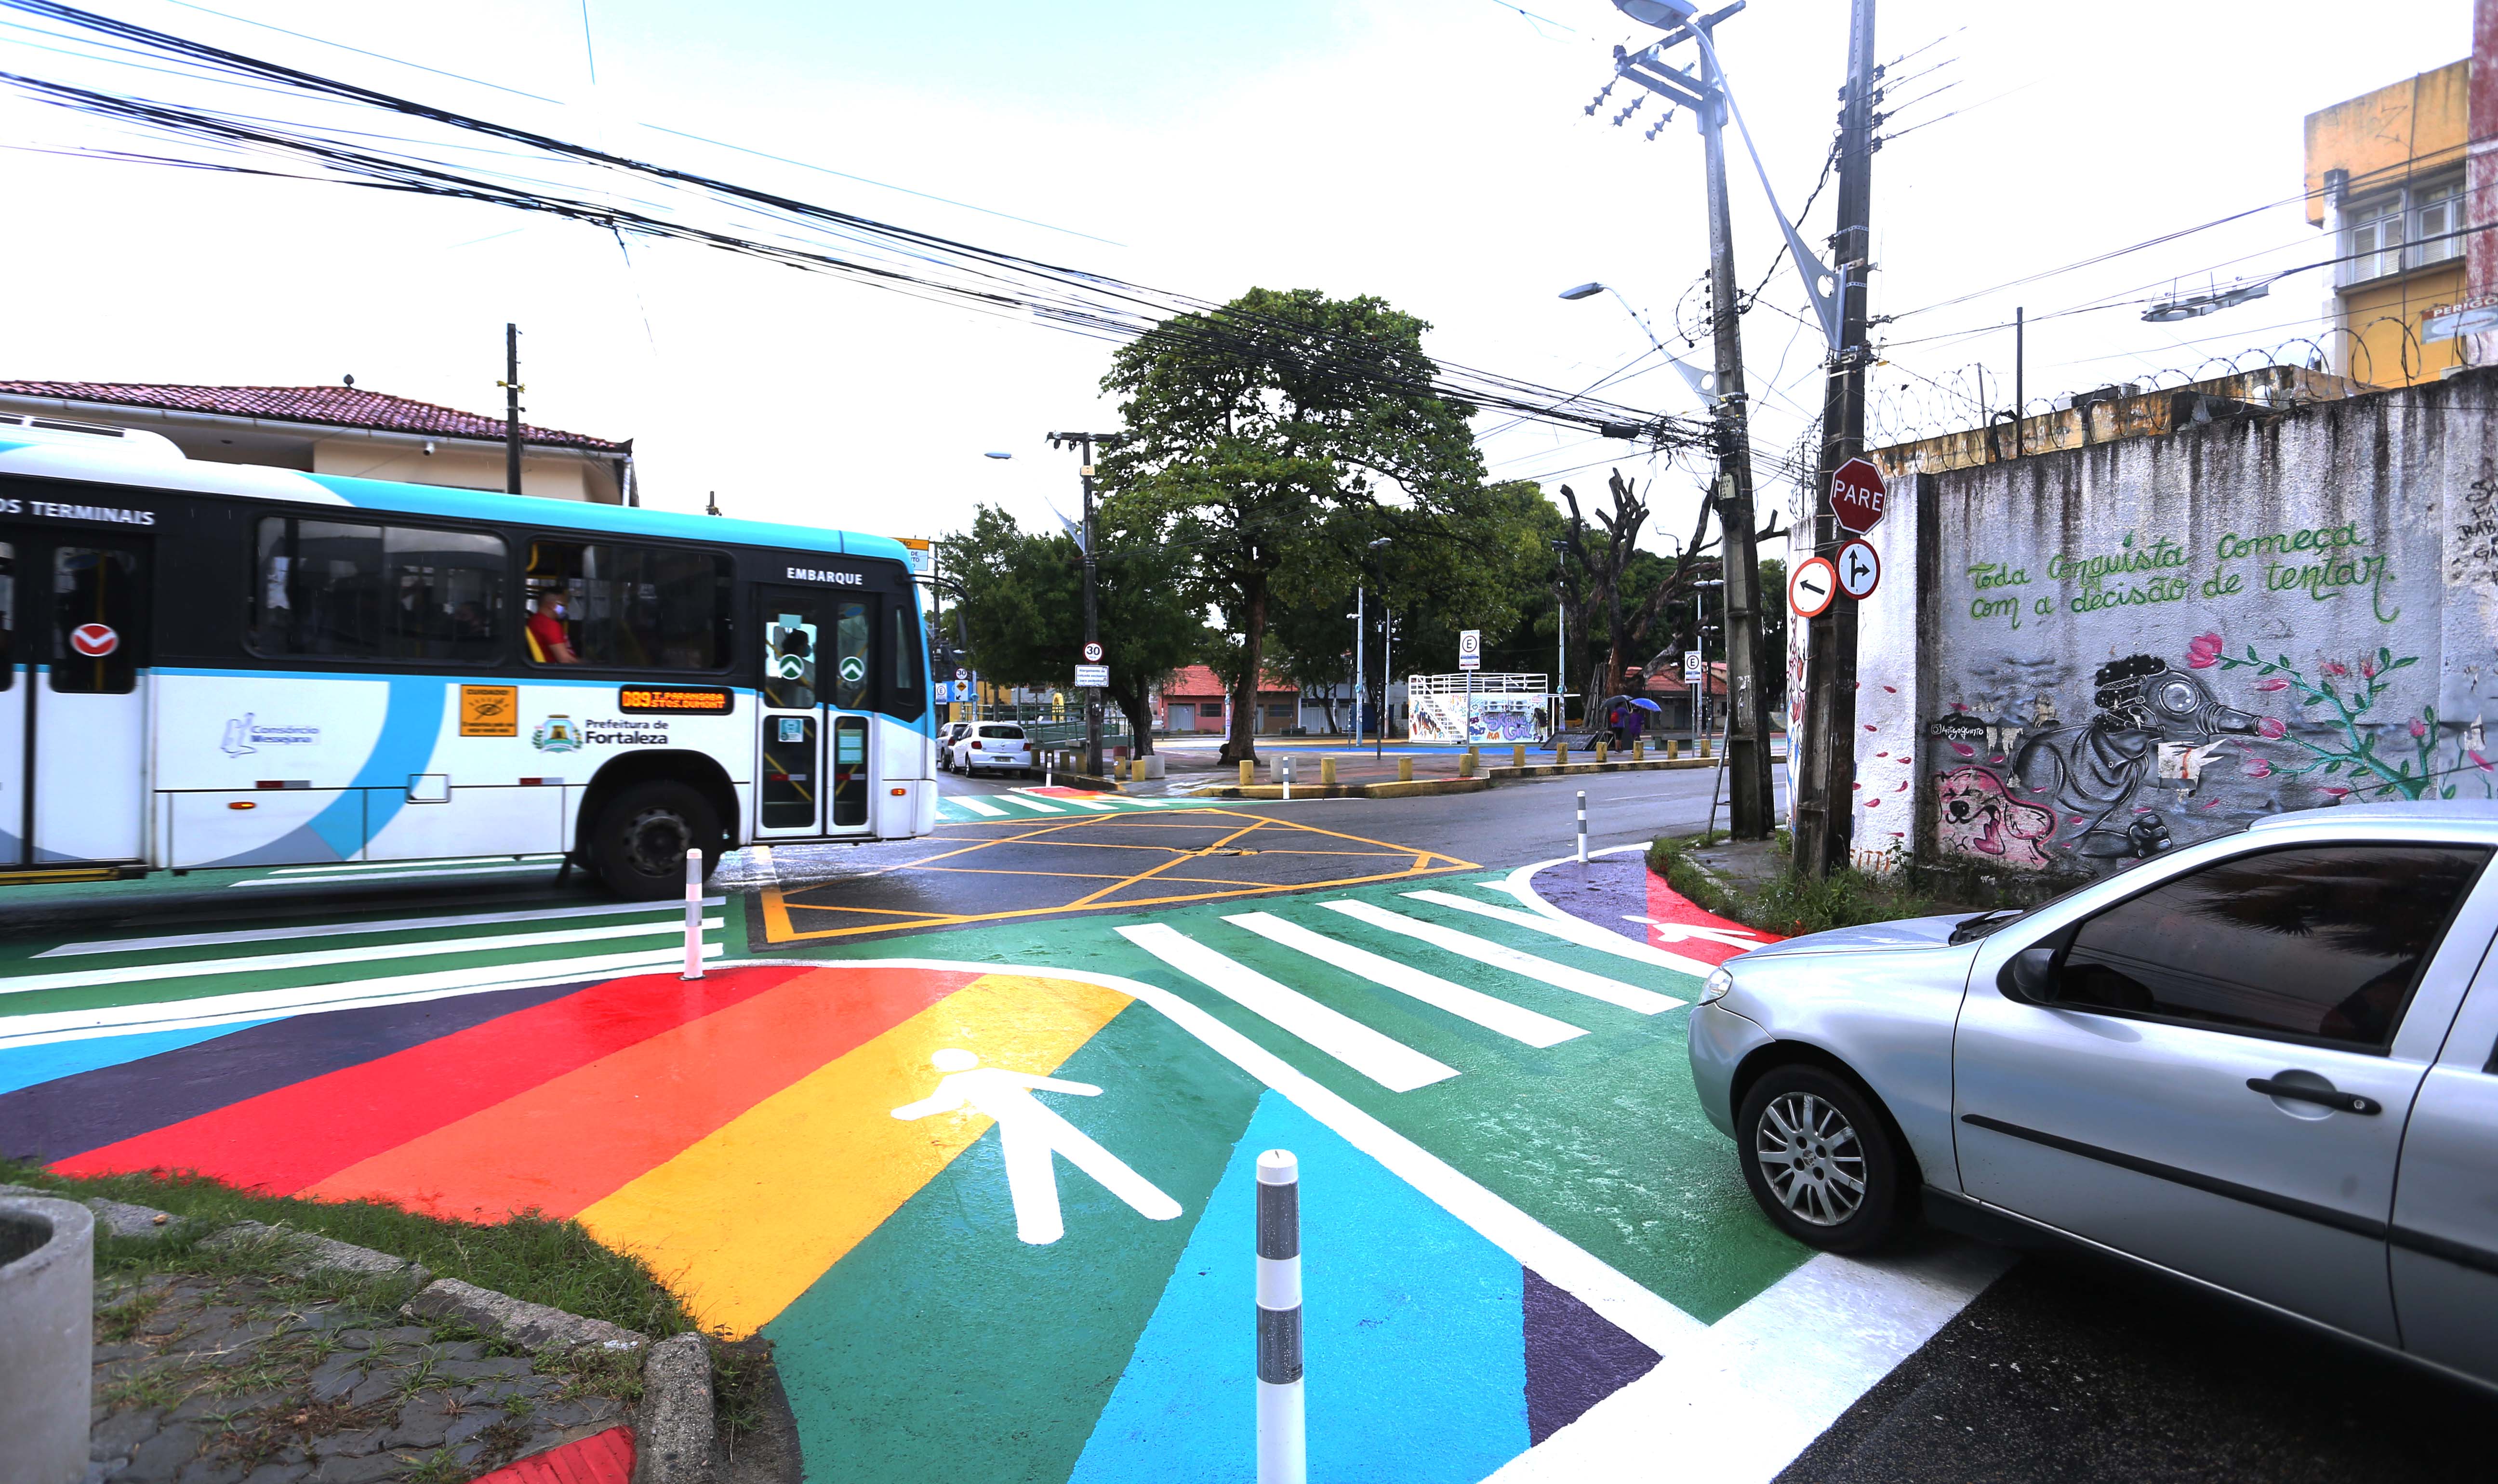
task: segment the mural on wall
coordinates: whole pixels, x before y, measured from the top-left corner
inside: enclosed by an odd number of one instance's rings
[[[2045,847],[2055,828],[2055,817],[2046,809],[2011,797],[2002,779],[1987,767],[1969,763],[1945,773],[1938,782],[1939,839],[1942,851],[2028,870],[2043,869],[2051,862]]]
[[[2397,673],[2419,662],[2382,645],[2374,655],[2297,665],[2285,654],[2266,661],[2251,643],[2233,656],[2216,630],[2189,639],[2183,670],[2155,654],[2130,654],[2098,666],[2093,674],[2093,715],[2080,725],[2063,726],[2047,696],[2038,697],[2031,723],[2016,727],[1959,714],[1938,720],[1930,729],[1948,754],[1938,781],[1938,846],[1942,853],[2022,869],[2047,869],[2063,852],[2090,862],[2141,858],[2179,844],[2192,809],[2214,810],[2219,798],[2197,801],[2210,768],[2261,787],[2274,806],[2306,807],[2354,800],[2498,797],[2498,761],[2490,757],[2482,723],[2442,723],[2433,704],[2397,717],[2379,712]],[[2249,706],[2295,706],[2307,715],[2285,718],[2228,704],[2195,671],[2241,672]],[[2307,785],[2299,796],[2283,795],[2292,780]]]

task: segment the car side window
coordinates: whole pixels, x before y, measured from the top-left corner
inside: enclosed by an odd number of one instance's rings
[[[2451,918],[2491,853],[2482,848],[2370,844],[2289,849],[2237,856],[2168,881],[2079,924],[2059,959],[2048,1002],[2072,1009],[2107,1011],[2220,1030],[2379,1050],[2388,1048],[2409,999]]]

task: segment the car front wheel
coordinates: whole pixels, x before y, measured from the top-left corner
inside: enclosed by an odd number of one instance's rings
[[[1768,1071],[1746,1093],[1737,1123],[1744,1178],[1763,1210],[1787,1236],[1823,1250],[1850,1254],[1875,1248],[1898,1229],[1903,1164],[1900,1151],[1870,1098],[1851,1082],[1817,1065],[1790,1064]]]

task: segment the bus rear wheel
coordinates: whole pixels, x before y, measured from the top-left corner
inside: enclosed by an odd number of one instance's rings
[[[683,889],[686,854],[690,848],[703,850],[706,879],[717,867],[723,841],[716,812],[697,790],[680,782],[653,780],[630,786],[606,804],[592,826],[583,852],[592,870],[611,893],[631,900],[657,900],[679,894]]]

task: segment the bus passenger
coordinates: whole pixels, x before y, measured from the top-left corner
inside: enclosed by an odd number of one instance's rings
[[[548,663],[574,664],[581,661],[569,642],[563,622],[565,610],[562,598],[557,594],[549,593],[539,598],[528,626],[528,631],[543,653]]]

